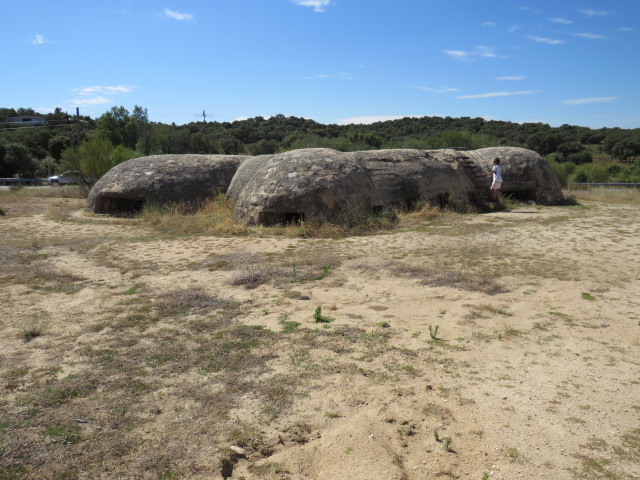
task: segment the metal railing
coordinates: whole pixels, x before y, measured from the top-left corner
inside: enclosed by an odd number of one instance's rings
[[[640,183],[606,183],[568,183],[568,187],[574,187],[572,186],[583,187],[615,187],[617,188],[621,187],[628,188],[640,188]]]

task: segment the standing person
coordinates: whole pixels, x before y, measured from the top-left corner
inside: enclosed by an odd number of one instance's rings
[[[490,191],[493,199],[496,204],[500,204],[500,190],[502,183],[502,169],[499,158],[495,158],[493,161],[493,169],[485,175],[493,175],[492,184],[490,188]]]

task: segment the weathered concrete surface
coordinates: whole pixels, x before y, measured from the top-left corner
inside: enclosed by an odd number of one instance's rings
[[[197,202],[213,196],[218,192],[225,194],[237,169],[246,156],[218,155],[157,155],[133,159],[118,165],[105,174],[92,188],[87,200],[87,209],[99,213],[116,213],[122,211],[138,210],[145,204],[164,204],[182,202]]]
[[[514,194],[517,198],[545,203],[556,203],[562,199],[561,187],[552,169],[542,157],[533,151],[511,147],[496,147],[472,151],[444,150],[414,150],[404,149],[351,152],[345,153],[330,149],[302,149],[279,154],[253,157],[222,155],[160,155],[133,159],[115,167],[99,180],[93,188],[87,201],[87,208],[98,213],[138,210],[146,203],[162,204],[178,202],[195,203],[221,192],[236,202],[235,220],[251,223],[284,222],[301,219],[322,221],[353,207],[373,212],[385,207],[410,207],[419,200],[440,203],[454,202],[459,205],[471,201],[486,200],[491,179],[484,174],[490,171],[493,159],[500,158],[503,169],[503,194]]]
[[[454,196],[458,202],[467,203],[475,187],[464,170],[455,160],[455,156],[441,151],[431,151],[404,149],[393,149],[383,150],[354,152],[350,154],[358,161],[362,163],[371,176],[375,189],[378,206],[385,207],[391,206],[404,207],[411,207],[417,200],[424,200],[435,203],[447,201],[452,201]]]
[[[274,156],[272,155],[259,155],[261,156],[250,157],[242,162],[232,180],[226,193],[227,197],[236,202],[240,193],[244,188],[255,176],[260,166]]]
[[[234,194],[237,198],[235,214],[236,220],[252,223],[269,223],[301,219],[312,220],[322,220],[348,206],[356,206],[372,210],[378,203],[374,183],[363,165],[350,154],[330,149],[301,149],[274,155],[263,162],[251,163],[252,173],[247,175],[249,179],[241,190]]]
[[[555,204],[563,199],[560,183],[555,173],[549,164],[536,152],[522,148],[510,147],[491,147],[468,152],[472,158],[481,159],[478,163],[489,172],[494,158],[500,158],[503,169],[503,184],[501,190],[503,194],[513,194],[521,200],[532,200],[540,203]]]

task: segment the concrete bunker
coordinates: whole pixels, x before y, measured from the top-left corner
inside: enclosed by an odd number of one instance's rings
[[[105,174],[93,187],[87,199],[87,208],[97,213],[123,214],[139,212],[146,205],[164,205],[178,203],[197,206],[207,199],[226,192],[239,166],[248,157],[227,155],[156,155],[129,160],[118,165]]]
[[[494,158],[500,158],[505,178],[502,193],[524,201],[553,204],[562,200],[561,186],[550,165],[535,152],[515,147],[495,147],[469,151],[452,149],[436,150],[417,150],[405,149],[344,152],[321,148],[296,150],[278,154],[252,157],[221,155],[160,155],[134,159],[114,167],[95,184],[87,200],[87,208],[97,213],[119,214],[138,211],[148,204],[165,204],[176,203],[197,205],[221,192],[235,202],[234,218],[238,221],[254,224],[282,224],[335,219],[354,210],[375,213],[388,208],[414,209],[424,201],[443,207],[453,205],[462,206],[472,202],[481,203],[487,199],[491,178],[487,176]]]

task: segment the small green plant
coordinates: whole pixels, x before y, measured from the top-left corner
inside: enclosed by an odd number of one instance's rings
[[[376,327],[377,326],[381,328],[390,328],[390,323],[387,321],[383,321],[376,323]]]
[[[313,315],[313,318],[315,322],[324,323],[329,323],[333,321],[334,320],[330,317],[329,317],[322,315],[322,308],[321,306],[317,306]]]
[[[436,341],[438,340],[437,336],[439,328],[439,324],[434,327],[431,325],[429,325],[429,332],[431,339]]]
[[[582,295],[582,299],[591,301],[595,300],[595,297],[589,293],[587,292],[583,292]]]
[[[489,478],[489,474],[486,472],[484,472],[482,478],[482,480],[488,480]]]
[[[509,448],[507,451],[507,455],[513,460],[517,460],[520,456],[520,452],[515,448]]]
[[[450,452],[451,450],[451,445],[452,441],[451,437],[445,437],[443,440],[443,444],[445,451]]]
[[[322,268],[322,277],[324,278],[329,273],[330,267],[329,265],[323,265]]]
[[[297,263],[294,261],[291,262],[292,272],[292,276],[295,277],[297,276]]]
[[[14,326],[19,330],[19,335],[26,343],[44,334],[48,326],[48,322],[39,318],[32,318],[14,322]]]
[[[441,441],[439,431],[435,429],[433,431],[433,435],[436,442],[440,442]]]

